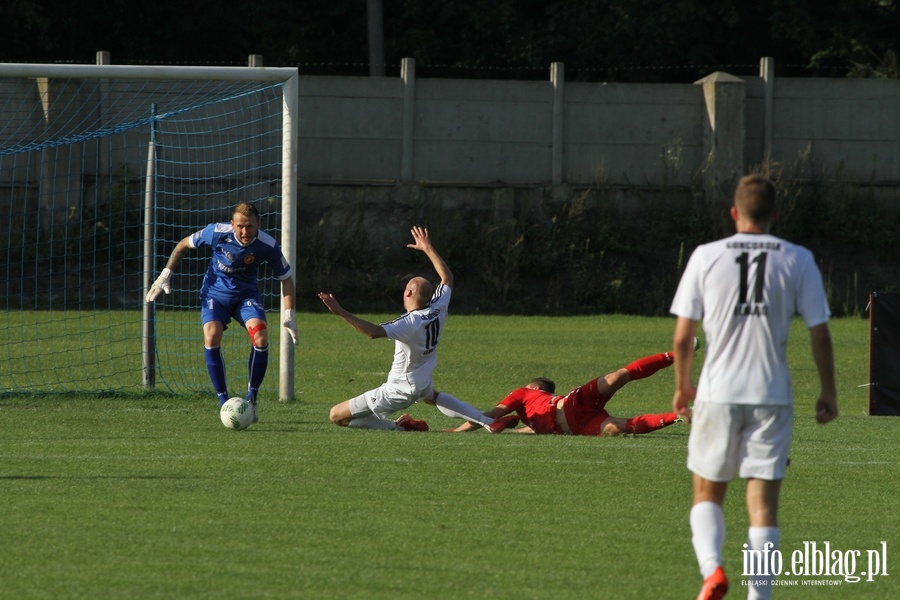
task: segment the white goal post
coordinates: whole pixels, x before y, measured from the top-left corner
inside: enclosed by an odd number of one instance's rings
[[[5,80],[35,81],[41,98],[36,101],[25,99],[34,104],[46,103],[42,87],[57,79],[107,81],[173,82],[254,82],[281,86],[281,105],[280,242],[286,258],[296,271],[297,267],[296,255],[298,102],[298,72],[296,68],[245,67],[156,66],[41,64],[0,64],[0,85]],[[26,132],[13,132],[9,138],[3,136],[16,126],[12,121],[32,118],[19,115],[24,109],[10,105],[3,107],[3,90],[8,89],[0,86],[0,114],[7,123],[0,122],[0,188],[6,187],[11,214],[25,192],[16,192],[16,184],[9,183],[19,172],[49,169],[42,157],[39,168],[14,155],[47,151],[30,148]],[[290,402],[294,397],[295,382],[294,349],[290,336],[279,335],[279,399]],[[155,385],[155,349],[152,332],[142,331],[143,388]],[[145,227],[152,218],[152,184],[155,156],[151,139],[144,176],[146,182]],[[142,274],[142,293],[146,291],[157,275],[153,257],[144,252]],[[79,131],[75,129],[69,132],[59,130],[51,144],[57,146],[79,142]],[[85,109],[101,115],[98,121],[103,130],[103,110],[115,110],[115,106],[105,106],[101,100],[100,106],[90,106]],[[145,325],[153,322],[153,307],[142,301]],[[16,380],[17,373],[0,366],[0,374]],[[43,301],[34,304],[37,311],[50,311]],[[52,389],[67,389],[66,383],[47,385]],[[20,269],[36,268],[37,260],[30,259],[30,263]],[[0,360],[17,361],[11,350],[7,359],[4,353]],[[96,123],[87,125],[94,128],[93,133],[98,132]],[[38,248],[44,242],[38,241],[31,247]],[[43,369],[53,369],[52,364],[45,364]],[[13,304],[7,298],[7,311]],[[32,93],[18,92],[21,97]],[[111,388],[129,387],[116,384]],[[24,237],[37,235],[26,232]],[[43,212],[38,218],[47,219]]]

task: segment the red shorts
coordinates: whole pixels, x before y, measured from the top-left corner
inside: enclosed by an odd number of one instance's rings
[[[579,435],[596,436],[602,433],[601,426],[610,416],[604,407],[613,395],[601,394],[598,389],[598,378],[572,390],[565,398],[564,408],[566,419],[573,435]]]

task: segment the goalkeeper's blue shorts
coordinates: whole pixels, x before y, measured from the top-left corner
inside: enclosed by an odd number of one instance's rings
[[[247,321],[254,318],[266,321],[266,313],[258,297],[244,297],[235,298],[229,301],[225,301],[219,298],[212,298],[208,297],[202,299],[201,320],[203,324],[214,321],[221,322],[226,329],[232,318],[237,321],[243,327]]]

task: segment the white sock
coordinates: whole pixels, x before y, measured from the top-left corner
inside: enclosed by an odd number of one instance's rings
[[[721,506],[711,501],[705,501],[694,505],[690,512],[690,522],[692,533],[692,541],[700,570],[704,579],[708,578],[722,563],[722,552],[725,536],[725,522]]]
[[[767,600],[771,597],[773,579],[771,558],[773,551],[779,549],[780,537],[780,529],[776,527],[748,527],[748,550],[763,552],[768,550],[769,562],[767,569],[763,569],[761,564],[753,569],[758,572],[765,570],[770,575],[759,575],[755,573],[749,579],[748,600]],[[767,550],[766,545],[769,543],[773,544]]]
[[[483,413],[472,406],[444,392],[436,393],[435,404],[440,411],[449,417],[471,421],[484,425],[489,425],[493,420],[485,416]]]
[[[360,428],[378,430],[401,430],[402,428],[397,426],[395,422],[389,419],[382,419],[375,415],[371,415],[364,417],[358,417],[351,420],[348,426],[352,428]]]

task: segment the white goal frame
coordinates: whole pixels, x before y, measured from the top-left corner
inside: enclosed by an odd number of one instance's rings
[[[299,122],[298,108],[299,100],[298,68],[281,67],[207,67],[183,66],[81,65],[0,63],[0,77],[35,78],[168,80],[193,80],[283,82],[282,143],[282,165],[281,244],[285,257],[295,270],[297,241],[295,227],[297,212],[297,153]],[[290,335],[280,335],[279,397],[282,402],[293,401],[295,387],[294,348]],[[155,367],[153,354],[145,345],[143,349],[145,386],[153,384],[153,376],[147,373]],[[143,284],[145,293],[150,287],[153,274],[145,267]],[[280,314],[284,311],[284,302],[282,298]],[[148,344],[148,336],[144,334],[144,344]],[[148,309],[145,301],[144,305],[145,315]]]

